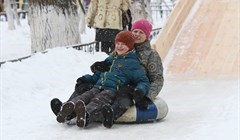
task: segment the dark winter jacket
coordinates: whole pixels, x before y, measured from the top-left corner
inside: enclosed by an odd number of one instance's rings
[[[97,83],[93,86],[96,88],[103,89],[110,89],[114,91],[120,90],[118,89],[122,87],[122,86],[130,84],[130,83],[136,85],[136,88],[143,90],[145,94],[147,94],[149,89],[149,81],[139,61],[135,49],[124,56],[118,56],[117,54],[113,54],[106,58],[105,62],[110,65],[110,70],[105,72],[96,72],[95,74],[91,75],[86,75],[84,76],[87,81],[93,83]]]
[[[161,90],[163,86],[164,81],[163,74],[163,68],[161,59],[157,51],[151,48],[150,41],[147,41],[142,44],[135,44],[135,47],[137,54],[142,66],[143,66],[149,79],[150,83],[150,87],[149,91],[147,95],[151,100],[154,100]]]

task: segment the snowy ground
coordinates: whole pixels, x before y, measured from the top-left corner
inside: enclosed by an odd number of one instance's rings
[[[159,96],[165,100],[169,107],[169,112],[166,118],[158,122],[141,124],[116,124],[111,129],[107,129],[98,123],[92,125],[86,129],[80,129],[76,126],[70,126],[57,123],[53,114],[50,109],[50,100],[55,97],[59,97],[62,100],[67,100],[73,90],[76,79],[83,74],[90,73],[89,65],[98,60],[102,60],[107,56],[103,53],[89,54],[72,49],[60,48],[55,48],[50,50],[45,54],[38,53],[27,59],[20,62],[11,63],[9,62],[2,65],[0,69],[1,105],[1,123],[1,140],[75,140],[79,139],[84,140],[124,140],[122,139],[131,140],[135,139],[140,140],[215,140],[239,140],[239,78],[232,80],[180,81],[171,81],[166,78],[171,75],[165,75],[166,82],[162,91]],[[30,37],[29,30],[26,23],[22,22],[22,27],[18,27],[17,30],[12,31],[6,30],[6,22],[0,22],[1,61],[24,56],[30,54]],[[86,35],[83,40],[88,41],[95,37],[91,33]],[[15,41],[11,40],[12,36],[16,37]]]

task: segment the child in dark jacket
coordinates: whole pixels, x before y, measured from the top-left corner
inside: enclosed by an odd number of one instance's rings
[[[136,53],[134,49],[134,44],[135,40],[133,34],[128,31],[122,31],[118,33],[115,39],[115,52],[111,55],[105,60],[106,64],[110,66],[110,69],[105,72],[96,71],[93,75],[88,75],[82,76],[79,80],[79,82],[86,82],[94,84],[93,88],[87,91],[82,94],[75,97],[70,100],[63,105],[61,110],[57,116],[57,121],[61,123],[65,121],[66,117],[75,111],[77,118],[77,127],[85,127],[93,121],[103,119],[103,123],[105,127],[111,127],[112,119],[113,118],[111,110],[104,110],[105,106],[109,106],[113,103],[116,96],[116,92],[122,87],[127,85],[131,83],[137,86],[134,91],[136,95],[139,94],[147,94],[148,92],[150,83],[144,71],[141,66]]]

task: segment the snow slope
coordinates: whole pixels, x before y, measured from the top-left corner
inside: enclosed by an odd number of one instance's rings
[[[49,49],[45,54],[38,53],[27,59],[20,62],[13,63],[9,62],[2,65],[0,69],[0,91],[1,95],[0,120],[0,140],[75,140],[79,139],[84,140],[121,140],[125,139],[130,140],[136,139],[141,140],[155,140],[159,139],[164,140],[239,140],[239,95],[240,91],[239,82],[239,77],[229,80],[214,79],[210,80],[183,80],[179,81],[170,80],[167,78],[175,76],[170,74],[165,73],[165,84],[159,96],[165,100],[169,107],[169,112],[166,118],[160,121],[152,123],[136,124],[115,124],[111,129],[107,129],[99,123],[94,123],[86,129],[81,129],[76,126],[71,126],[57,123],[56,119],[50,108],[50,99],[57,97],[64,101],[68,99],[74,88],[75,80],[80,76],[87,73],[91,73],[89,67],[94,61],[102,60],[107,56],[103,53],[90,54],[72,49],[60,48]],[[1,61],[24,56],[23,54],[29,55],[30,49],[30,39],[29,30],[26,23],[16,30],[12,31],[6,30],[6,22],[0,22],[1,46]],[[95,37],[89,31],[82,40],[88,41]],[[12,36],[20,38],[16,41],[10,40]]]
[[[71,126],[57,123],[53,114],[50,109],[50,100],[56,96],[63,100],[67,100],[73,89],[76,78],[86,73],[90,73],[89,66],[95,61],[104,59],[106,55],[102,53],[98,53],[94,55],[88,54],[72,49],[56,48],[45,54],[38,54],[28,59],[21,62],[11,63],[4,64],[0,69],[1,73],[1,140],[10,140],[14,139],[23,140],[41,140],[39,139],[51,140],[56,139],[61,140],[70,139],[68,140],[82,139],[91,140],[115,139],[119,140],[126,139],[148,139],[153,140],[157,139],[172,140],[196,140],[200,139],[209,140],[237,140],[239,137],[239,80],[222,81],[220,80],[216,81],[212,80],[206,81],[166,81],[165,85],[160,95],[165,100],[169,106],[169,115],[163,120],[155,123],[137,124],[116,124],[110,129],[106,129],[99,123],[93,124],[88,128],[83,130],[75,126]]]

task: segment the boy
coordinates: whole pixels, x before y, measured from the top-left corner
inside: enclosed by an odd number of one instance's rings
[[[116,92],[122,87],[131,84],[136,85],[134,90],[134,94],[138,95],[147,94],[149,89],[149,81],[141,66],[136,53],[134,49],[134,44],[135,40],[133,34],[128,31],[122,31],[118,33],[115,39],[115,52],[111,55],[105,60],[106,64],[110,66],[109,70],[105,72],[96,71],[93,75],[86,75],[81,77],[78,81],[86,82],[94,84],[93,88],[86,92],[73,98],[67,102],[63,105],[61,110],[57,116],[57,121],[61,123],[65,121],[66,117],[75,111],[77,118],[77,127],[85,127],[93,121],[96,120],[101,120],[103,116],[103,123],[105,127],[109,128],[112,126],[113,118],[113,111],[109,110],[109,106],[114,102],[116,96]]]

